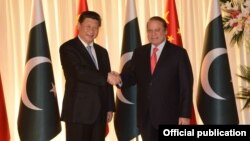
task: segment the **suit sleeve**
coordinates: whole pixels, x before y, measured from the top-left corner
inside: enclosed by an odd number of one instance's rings
[[[103,86],[106,85],[107,79],[107,73],[105,74],[92,68],[91,68],[86,59],[83,59],[82,54],[81,54],[77,51],[79,50],[73,49],[73,47],[64,45],[60,49],[60,56],[63,69],[64,69],[65,77],[83,82],[83,83],[87,83],[95,85]]]
[[[185,49],[180,56],[179,69],[179,79],[180,84],[181,102],[180,116],[190,118],[191,116],[192,105],[193,95],[193,75],[190,61],[187,53]]]
[[[121,73],[122,84],[121,88],[124,89],[136,84],[136,75],[135,71],[136,61],[136,50],[135,50],[131,60],[128,61],[124,66]]]
[[[108,111],[112,111],[115,112],[115,106],[114,93],[113,86],[106,82],[107,87],[108,103]],[[105,63],[105,65],[107,72],[110,72],[111,70],[110,60],[109,59],[108,53],[105,49],[105,54],[103,59],[105,60],[103,60]]]

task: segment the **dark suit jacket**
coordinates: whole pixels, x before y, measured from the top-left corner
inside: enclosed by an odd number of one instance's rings
[[[138,127],[140,128],[144,121],[146,115],[148,115],[152,125],[157,129],[159,124],[178,124],[178,117],[191,117],[192,101],[193,77],[191,65],[189,60],[188,55],[185,49],[166,42],[159,59],[156,65],[153,75],[151,75],[150,66],[150,54],[151,44],[148,44],[141,47],[135,49],[130,64],[124,69],[122,75],[121,73],[123,83],[122,88],[130,87],[130,85],[137,84],[137,113]]]
[[[74,38],[75,39],[70,40],[63,44],[60,48],[60,57],[63,70],[66,81],[65,88],[65,92],[63,102],[62,113],[61,118],[63,121],[70,122],[89,124],[93,123],[97,118],[100,114],[100,112],[104,113],[115,110],[114,105],[114,96],[113,87],[107,83],[107,73],[110,72],[110,63],[108,53],[105,49],[97,44],[93,44],[96,52],[99,68],[99,70],[96,69],[95,65],[83,44],[81,42],[78,37]]]

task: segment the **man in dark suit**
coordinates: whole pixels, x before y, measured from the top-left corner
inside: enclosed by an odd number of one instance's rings
[[[135,49],[131,61],[125,66],[120,75],[122,82],[120,86],[124,89],[132,85],[137,84],[137,121],[138,127],[144,141],[158,141],[158,126],[162,124],[189,125],[190,121],[192,105],[193,81],[193,75],[191,66],[188,55],[185,49],[172,44],[166,40],[167,24],[161,17],[156,16],[151,18],[150,18],[147,24],[147,36],[150,43]]]
[[[107,122],[111,121],[115,109],[114,102],[114,96],[113,87],[108,82],[112,83],[111,80],[112,75],[109,74],[111,68],[108,53],[105,48],[95,43],[94,40],[98,34],[99,28],[101,25],[101,17],[96,12],[90,11],[86,11],[81,14],[78,21],[78,29],[79,33],[77,37],[68,41],[61,45],[60,50],[60,58],[66,81],[65,90],[62,109],[61,120],[66,122],[66,141],[105,141],[105,129]]]

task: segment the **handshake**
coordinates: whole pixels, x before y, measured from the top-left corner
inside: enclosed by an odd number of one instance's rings
[[[116,85],[120,83],[121,83],[121,79],[120,74],[114,71],[112,71],[108,73],[107,82],[112,85]]]

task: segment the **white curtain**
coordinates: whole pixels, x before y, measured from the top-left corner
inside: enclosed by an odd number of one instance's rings
[[[30,30],[31,6],[32,0],[0,0],[1,11],[0,12],[0,70],[3,85],[11,135],[11,141],[19,141],[17,129],[17,120],[19,109],[22,81],[24,71],[29,32]],[[64,88],[64,78],[60,62],[59,53],[59,48],[62,43],[72,38],[74,31],[74,26],[77,20],[76,16],[78,5],[78,0],[42,0],[43,9],[49,42],[55,80],[60,112],[62,103]],[[176,0],[176,4],[184,48],[188,49],[187,50],[192,64],[195,82],[194,85],[194,102],[196,110],[196,96],[200,65],[203,48],[203,39],[206,26],[207,13],[208,9],[208,0]],[[107,48],[110,56],[112,70],[119,71],[120,56],[124,22],[125,14],[125,0],[87,0],[89,9],[96,11],[102,16],[102,26],[96,42]],[[149,17],[154,16],[164,16],[166,0],[135,0],[142,42],[144,44],[148,42],[146,36],[146,23]],[[250,65],[250,56],[245,47],[233,47],[229,45],[230,40],[227,37],[228,51],[232,78],[235,94],[239,91],[240,86],[247,86],[244,82],[235,75],[240,73],[239,68],[241,64],[246,65]],[[245,101],[236,99],[240,124],[250,124],[250,111],[241,109]],[[117,141],[112,121],[109,125],[111,131],[106,139],[108,141]],[[64,125],[62,122],[63,130],[53,141],[65,141],[65,132]],[[201,124],[198,113],[196,112],[198,122]]]

